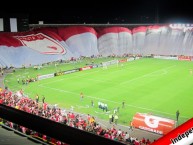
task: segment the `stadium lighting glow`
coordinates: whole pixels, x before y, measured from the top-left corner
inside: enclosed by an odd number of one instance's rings
[[[170,24],[169,26],[174,29],[183,29],[184,31],[191,30],[193,29],[193,24]]]

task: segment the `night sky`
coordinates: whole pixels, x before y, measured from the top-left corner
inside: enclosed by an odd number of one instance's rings
[[[104,1],[106,0],[101,1],[91,0],[87,2],[78,0],[72,1],[55,0],[51,2],[50,1],[44,1],[42,4],[37,1],[26,1],[26,4],[23,6],[17,3],[15,8],[4,8],[0,10],[2,13],[21,14],[27,15],[29,18],[29,23],[38,23],[38,21],[42,20],[46,23],[104,23],[102,24],[111,23],[111,24],[116,23],[174,23],[176,22],[181,23],[193,23],[193,9],[191,4],[187,1],[181,1],[151,0],[141,1],[137,0],[129,1],[131,0],[124,1],[118,0]]]

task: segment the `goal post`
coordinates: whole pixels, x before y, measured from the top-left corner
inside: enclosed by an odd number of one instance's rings
[[[112,60],[110,61],[102,62],[102,67],[105,69],[109,68],[107,67],[113,65],[117,65],[118,66],[119,61],[117,60]]]

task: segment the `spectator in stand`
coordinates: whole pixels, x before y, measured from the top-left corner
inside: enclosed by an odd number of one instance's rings
[[[127,141],[129,137],[129,134],[126,132],[125,131],[124,141]]]
[[[87,121],[88,125],[90,123],[90,119],[91,117],[89,113],[87,116]]]
[[[140,141],[136,138],[134,142],[134,145],[140,145]]]
[[[146,145],[150,145],[151,143],[152,142],[148,139],[147,138]]]
[[[95,118],[92,116],[90,119],[90,124],[94,123],[95,122]]]
[[[143,137],[141,141],[141,143],[145,144],[146,142],[145,138]]]
[[[21,90],[19,91],[22,97],[24,94],[23,89],[19,89]]]

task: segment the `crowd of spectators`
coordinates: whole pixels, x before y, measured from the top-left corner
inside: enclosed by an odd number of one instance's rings
[[[131,137],[128,132],[124,131],[120,129],[117,130],[114,125],[110,128],[102,128],[100,124],[96,122],[95,117],[92,116],[88,114],[86,118],[80,115],[54,106],[50,108],[50,105],[46,103],[36,101],[24,96],[23,90],[17,91],[17,93],[13,93],[7,89],[2,90],[1,88],[0,95],[0,104],[3,104],[23,111],[49,119],[56,122],[62,123],[62,124],[77,128],[81,130],[84,130],[110,139],[119,141],[131,145],[148,145],[152,143],[149,140],[144,138],[141,140],[135,137]],[[45,141],[49,141],[53,142],[53,144],[61,145],[65,143],[63,143],[54,139],[31,130],[25,127],[21,126],[18,125],[8,121],[4,120],[4,124],[5,124],[22,132],[31,135],[38,137]]]

